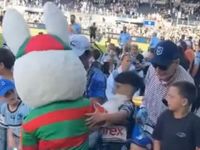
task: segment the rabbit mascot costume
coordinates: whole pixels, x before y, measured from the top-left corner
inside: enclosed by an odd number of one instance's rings
[[[44,21],[48,34],[41,34],[31,37],[28,27],[24,19],[16,10],[12,9],[7,10],[3,22],[3,35],[8,45],[15,55],[17,59],[14,66],[14,78],[18,94],[23,101],[33,109],[24,121],[22,129],[22,146],[23,150],[58,150],[69,149],[84,150],[88,149],[88,128],[85,123],[85,114],[94,112],[94,105],[89,100],[82,97],[86,84],[86,72],[80,60],[68,46],[67,22],[65,16],[53,3],[49,2],[44,5]]]

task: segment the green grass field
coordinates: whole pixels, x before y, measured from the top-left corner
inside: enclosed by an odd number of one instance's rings
[[[96,42],[99,48],[104,52],[106,51],[106,48],[105,43],[107,39],[103,38],[100,42]],[[148,44],[142,43],[135,43],[138,45],[139,49],[141,49],[143,51],[147,51],[149,46]],[[30,29],[32,36],[36,35],[40,32],[46,33],[46,31],[42,29],[32,29],[34,28]],[[3,32],[0,32],[0,46],[2,46],[2,42],[3,40],[2,35],[1,33]],[[116,39],[112,39],[111,42],[116,45],[118,45],[118,43]]]

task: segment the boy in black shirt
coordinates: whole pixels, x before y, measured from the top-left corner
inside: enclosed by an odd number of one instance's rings
[[[196,97],[196,89],[194,85],[188,82],[183,81],[175,83],[169,88],[168,93],[166,99],[169,110],[165,111],[159,118],[153,134],[154,142],[154,150],[200,150],[200,118],[199,118],[192,113],[190,111],[190,107],[191,105],[194,101]]]

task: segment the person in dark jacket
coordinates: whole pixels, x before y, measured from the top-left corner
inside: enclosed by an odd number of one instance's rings
[[[88,72],[88,78],[86,90],[85,95],[92,100],[96,100],[97,101],[101,104],[103,104],[106,100],[105,89],[106,91],[106,83],[107,77],[105,73],[103,72],[103,68],[102,64],[98,61],[101,55],[100,52],[96,49],[92,51],[92,56],[94,60],[92,63]],[[105,69],[104,71],[106,72]]]

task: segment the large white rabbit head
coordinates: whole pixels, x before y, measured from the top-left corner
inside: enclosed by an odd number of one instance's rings
[[[39,35],[31,37],[28,27],[23,17],[15,10],[11,9],[6,12],[3,22],[3,35],[6,42],[17,58],[14,67],[14,78],[16,86],[17,91],[19,95],[25,103],[34,108],[58,101],[71,100],[75,100],[80,97],[81,97],[84,92],[86,84],[86,72],[80,60],[69,47],[68,45],[67,22],[65,16],[53,3],[49,2],[44,5],[44,21],[48,34]]]

